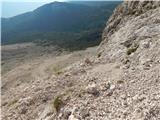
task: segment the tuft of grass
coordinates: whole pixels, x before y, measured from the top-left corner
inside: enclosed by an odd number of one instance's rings
[[[62,71],[58,71],[57,70],[56,75],[59,75],[63,73]]]
[[[61,66],[55,66],[53,69],[54,73],[57,75],[59,75],[63,73],[60,67]]]
[[[54,99],[53,104],[56,111],[56,112],[60,112],[59,111],[64,104],[64,103],[61,97],[59,96],[58,96]]]
[[[86,91],[82,89],[81,89],[78,94],[78,97],[83,97],[81,96],[85,95]]]
[[[117,84],[123,84],[125,82],[123,80],[119,80],[118,79]]]
[[[18,100],[16,99],[14,100],[9,103],[8,102],[8,106],[12,106],[18,102]]]
[[[133,44],[135,45],[127,50],[127,55],[130,55],[136,51],[139,46],[138,44]]]

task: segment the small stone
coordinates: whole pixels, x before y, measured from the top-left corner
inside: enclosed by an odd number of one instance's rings
[[[65,113],[64,111],[63,117],[66,119],[68,119],[71,114],[71,111],[66,111]]]
[[[97,88],[95,83],[91,85],[90,84],[87,88],[87,91],[88,93],[98,97],[100,93],[99,92]]]
[[[86,58],[85,61],[85,63],[91,65],[89,64],[93,64],[92,63],[89,58]]]
[[[142,47],[145,48],[149,48],[150,44],[149,41],[146,41],[142,43]]]
[[[89,116],[90,116],[89,111],[87,109],[83,109],[81,113],[82,118],[84,119]]]
[[[121,98],[125,100],[127,98],[126,94],[122,94],[121,97]]]
[[[25,107],[20,110],[20,114],[24,114],[28,111],[27,110]]]
[[[105,87],[107,88],[105,89],[110,89],[111,84],[109,83],[107,83]]]
[[[110,85],[110,90],[113,90],[117,87],[115,85]]]
[[[110,89],[107,93],[107,96],[111,96],[113,93],[112,89],[111,91]]]
[[[73,114],[71,114],[68,119],[69,120],[80,120],[76,118],[75,117]]]

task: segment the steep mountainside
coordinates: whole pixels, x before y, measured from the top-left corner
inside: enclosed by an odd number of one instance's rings
[[[45,78],[42,76],[31,81],[30,85],[19,84],[15,89],[13,85],[8,91],[4,85],[2,98],[2,108],[3,118],[9,120],[27,119],[32,120],[92,120],[160,120],[160,43],[160,1],[145,1],[141,2],[137,1],[133,2],[124,2],[116,8],[112,16],[111,16],[103,33],[103,40],[99,47],[97,56],[89,57],[57,72],[58,74]]]
[[[93,2],[88,2],[88,4],[82,4],[75,2],[76,3],[68,2],[69,3],[63,2],[54,2],[42,6],[38,8],[32,12],[27,13],[13,17],[12,18],[2,19],[2,44],[22,43],[25,42],[33,42],[33,41],[39,44],[44,46],[51,45],[56,45],[62,48],[70,49],[78,49],[85,48],[89,46],[93,46],[99,44],[101,40],[100,41],[102,30],[103,30],[105,26],[105,22],[112,13],[113,9],[121,2],[115,2],[113,5],[112,2],[104,2],[107,4],[97,6],[93,6],[87,5],[92,3]],[[76,46],[75,48],[71,47]]]

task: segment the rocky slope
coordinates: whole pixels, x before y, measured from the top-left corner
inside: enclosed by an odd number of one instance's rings
[[[140,2],[136,1],[134,2],[123,2],[114,12],[108,22],[103,34],[103,41],[99,47],[97,56],[90,57],[76,63],[66,68],[61,73],[59,70],[58,75],[47,78],[40,77],[34,80],[30,86],[25,87],[25,85],[12,88],[4,93],[2,90],[2,112],[4,120],[160,120],[160,46],[160,2]],[[14,92],[11,92],[13,88]]]

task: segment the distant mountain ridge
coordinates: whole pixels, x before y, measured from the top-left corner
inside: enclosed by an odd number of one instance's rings
[[[109,4],[101,6],[89,6],[89,5],[61,2],[54,2],[42,6],[34,10],[34,11],[19,15],[14,17],[2,19],[2,44],[8,44],[24,42],[29,42],[40,40],[40,42],[44,40],[50,43],[52,42],[53,45],[57,45],[64,48],[64,44],[62,45],[61,46],[62,41],[68,42],[68,43],[74,40],[79,39],[79,34],[81,39],[83,33],[96,33],[99,38],[101,36],[99,32],[100,31],[104,28],[106,19],[111,15],[113,10],[119,3],[119,2]],[[68,34],[74,34],[75,38],[68,38],[71,40],[61,40],[61,35],[57,37],[57,33],[61,33],[62,32]],[[97,38],[95,38],[96,42],[97,45],[100,41],[97,41]],[[53,37],[48,38],[48,36],[52,36]],[[60,39],[61,43],[58,43],[58,42]],[[49,33],[51,35],[45,35]],[[63,37],[67,36],[68,35],[64,35]],[[91,44],[89,43],[84,43],[87,44]],[[59,40],[57,40],[58,37]],[[57,38],[54,37],[56,36]]]

